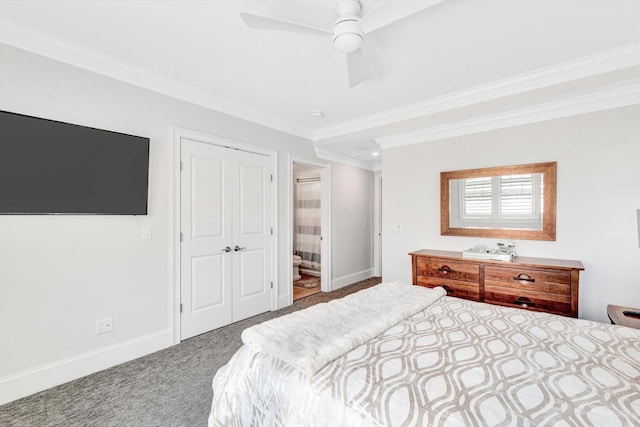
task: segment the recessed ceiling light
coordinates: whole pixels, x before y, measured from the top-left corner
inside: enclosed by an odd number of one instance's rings
[[[372,156],[377,156],[381,153],[377,152],[372,152],[372,154],[371,152]]]
[[[324,117],[324,113],[321,111],[313,111],[311,114],[313,117],[320,118]]]

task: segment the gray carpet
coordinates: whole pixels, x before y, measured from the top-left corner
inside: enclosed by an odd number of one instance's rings
[[[0,407],[0,426],[6,427],[87,426],[97,427],[108,426],[158,426],[205,426],[211,403],[211,381],[218,368],[225,364],[241,345],[240,334],[245,328],[275,317],[337,298],[380,283],[380,278],[372,278],[343,288],[333,292],[315,294],[297,301],[292,306],[273,312],[268,312],[184,341],[178,345],[15,401]]]

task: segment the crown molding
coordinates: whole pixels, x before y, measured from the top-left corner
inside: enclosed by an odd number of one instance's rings
[[[298,127],[292,124],[265,113],[234,104],[221,99],[203,95],[204,91],[173,81],[117,58],[94,50],[82,45],[71,42],[34,28],[4,17],[0,17],[0,42],[77,67],[165,95],[277,130],[311,140],[313,135],[310,131]]]
[[[515,110],[508,111],[416,130],[383,137],[375,138],[376,141],[383,149],[421,143],[459,136],[522,125],[605,110],[637,104],[640,104],[640,82],[589,94]]]
[[[373,163],[350,158],[318,147],[331,145],[337,141],[325,141],[331,138],[343,139],[356,132],[371,131],[393,124],[524,92],[640,65],[640,43],[633,43],[519,75],[379,113],[315,130],[301,127],[266,113],[232,103],[216,97],[203,95],[204,91],[169,79],[111,56],[99,52],[4,17],[0,17],[0,42],[121,81],[222,113],[312,141],[319,157],[371,170],[377,168]],[[452,136],[497,128],[501,122],[504,127],[547,119],[535,119],[544,116],[554,118],[581,113],[576,109],[566,108],[563,112],[556,102],[515,111],[489,116],[382,137],[374,139],[386,147],[408,144]],[[590,111],[614,107],[597,107],[598,93],[593,96],[594,105],[588,108],[582,103],[575,100],[580,107]],[[549,110],[544,115],[540,108]]]
[[[344,164],[368,170],[375,171],[377,167],[380,168],[380,163],[374,163],[362,160],[357,160],[350,157],[340,155],[340,154],[318,147],[313,146],[317,157],[321,159]]]
[[[634,66],[640,65],[640,43],[632,43],[601,52],[504,79],[405,106],[319,129],[313,132],[312,139],[318,146],[331,144],[331,141],[323,142],[323,140],[342,136],[404,121],[410,120],[453,109],[467,106],[529,91],[572,81]]]

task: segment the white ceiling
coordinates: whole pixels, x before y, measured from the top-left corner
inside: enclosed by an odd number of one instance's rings
[[[239,17],[238,12],[250,12],[330,28],[336,17],[335,0],[179,1],[60,1],[0,0],[0,42],[6,43],[313,140],[320,155],[372,168],[379,159],[370,154],[378,148],[480,131],[533,119],[538,120],[640,102],[640,0],[447,0],[366,36],[362,50],[374,71],[374,78],[354,88],[348,89],[345,55],[335,49],[328,37],[249,29]],[[362,0],[364,13],[381,3],[377,0]],[[312,111],[324,111],[324,118],[312,117]]]

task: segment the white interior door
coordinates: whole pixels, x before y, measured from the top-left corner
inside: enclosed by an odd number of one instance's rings
[[[240,151],[182,138],[181,145],[181,230],[182,234],[181,251],[181,339],[185,339],[211,330],[270,309],[271,247],[270,231],[271,223],[271,207],[270,162],[267,156]]]
[[[181,338],[185,339],[230,323],[232,319],[232,254],[224,249],[232,245],[232,225],[230,221],[232,208],[231,192],[226,190],[229,179],[229,168],[226,149],[212,145],[183,139],[181,145],[182,170],[181,175],[181,302],[182,306],[181,327]]]
[[[234,170],[234,182],[237,186],[234,192],[233,209],[233,314],[233,321],[238,321],[269,310],[271,306],[271,269],[272,245],[271,226],[272,222],[270,157],[236,150],[237,166]]]

